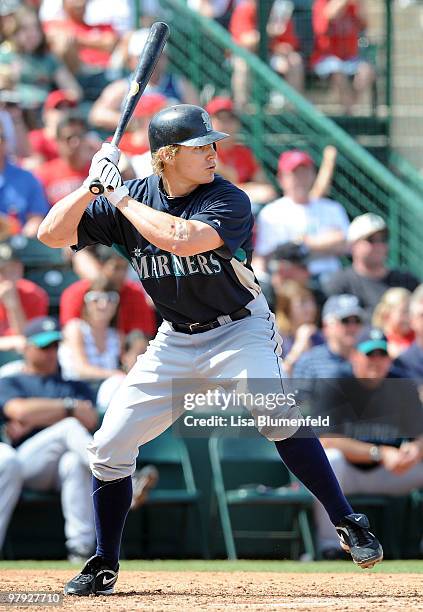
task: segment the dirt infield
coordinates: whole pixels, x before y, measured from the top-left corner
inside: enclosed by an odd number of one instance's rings
[[[153,572],[121,571],[115,594],[109,597],[65,598],[61,610],[116,612],[137,610],[183,612],[198,610],[228,611],[232,610],[267,611],[285,609],[303,611],[316,610],[349,611],[423,610],[422,574],[384,574],[368,573],[314,574],[254,572]],[[38,591],[61,592],[65,581],[73,575],[69,570],[12,570],[2,569],[2,591]],[[28,610],[30,608],[14,605],[8,609]],[[44,610],[53,610],[58,608],[42,606]],[[41,606],[31,605],[32,610]]]

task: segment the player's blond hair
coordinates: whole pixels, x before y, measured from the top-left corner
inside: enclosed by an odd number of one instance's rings
[[[152,154],[152,164],[153,172],[159,176],[161,176],[164,170],[165,166],[165,159],[170,160],[174,158],[176,154],[179,149],[179,145],[172,144],[160,148],[159,150]]]

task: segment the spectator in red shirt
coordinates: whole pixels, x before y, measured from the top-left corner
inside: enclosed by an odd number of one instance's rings
[[[49,301],[47,293],[40,287],[31,281],[23,278],[23,266],[17,257],[12,247],[7,243],[0,243],[0,336],[10,336],[22,334],[27,322],[34,318],[48,315]],[[9,346],[7,350],[18,347]]]
[[[295,32],[291,14],[292,10],[292,5],[290,9],[281,14],[274,10],[270,14],[267,27],[267,33],[269,40],[269,62],[273,69],[285,78],[290,85],[299,91],[304,89],[304,70],[302,56],[298,53],[299,47],[299,42]],[[257,53],[260,37],[257,21],[257,0],[241,0],[236,6],[232,14],[229,29],[236,43],[253,53]],[[241,106],[245,103],[247,96],[246,82],[248,77],[246,63],[238,58],[234,58],[234,76],[233,87],[237,106]]]
[[[87,0],[63,0],[64,19],[45,22],[44,26],[50,44],[54,52],[65,61],[74,73],[85,71],[88,67],[96,70],[106,68],[109,64],[112,52],[118,41],[118,34],[110,24],[104,24],[90,25],[86,23],[85,16]]]
[[[254,156],[250,148],[239,142],[240,121],[234,109],[234,103],[229,97],[216,97],[209,102],[206,109],[212,119],[214,129],[229,134],[229,137],[217,143],[218,163],[216,171],[222,176],[235,184],[247,193],[253,205],[260,205],[268,202],[276,197],[276,191],[267,179],[263,170]]]
[[[141,286],[137,283],[127,280],[128,262],[115,252],[101,245],[97,245],[94,255],[102,275],[113,283],[120,295],[119,310],[117,324],[117,329],[125,335],[135,329],[141,330],[148,336],[154,336],[157,329],[155,311]],[[71,285],[63,292],[60,303],[60,321],[63,327],[70,319],[81,318],[85,295],[92,282],[87,279],[83,279]]]
[[[58,123],[56,135],[59,157],[44,163],[34,170],[44,186],[49,204],[53,205],[62,198],[78,188],[86,177],[90,164],[90,160],[95,151],[95,149],[89,139],[85,121],[79,116],[69,113]]]
[[[31,156],[25,159],[25,166],[28,168],[34,168],[42,164],[43,162],[50,161],[59,157],[59,150],[56,138],[58,124],[65,116],[66,112],[77,105],[77,101],[63,90],[55,90],[49,94],[44,104],[43,111],[43,127],[38,129],[31,130],[29,134],[29,140],[32,151]]]
[[[366,19],[363,0],[315,0],[313,7],[314,52],[310,61],[319,78],[330,78],[333,89],[337,92],[340,102],[343,106],[346,114],[350,114],[361,93],[369,89],[375,79],[375,72],[371,64],[360,58],[358,42],[360,36],[366,27]]]

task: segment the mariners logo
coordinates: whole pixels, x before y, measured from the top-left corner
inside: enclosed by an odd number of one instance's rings
[[[151,255],[143,254],[141,249],[135,247],[131,262],[141,281],[151,278],[159,278],[171,276],[180,277],[195,275],[199,274],[208,276],[218,274],[222,271],[222,267],[219,261],[212,252],[183,257],[168,253],[164,253],[159,255]]]
[[[209,113],[204,112],[201,114],[203,122],[208,132],[212,131],[213,128],[212,127],[211,120],[208,114]]]

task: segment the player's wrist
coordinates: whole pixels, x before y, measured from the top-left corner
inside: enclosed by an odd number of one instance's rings
[[[127,186],[123,184],[113,191],[105,191],[105,195],[111,204],[117,207],[122,204],[124,199],[129,195],[129,190]]]

